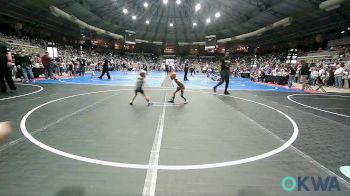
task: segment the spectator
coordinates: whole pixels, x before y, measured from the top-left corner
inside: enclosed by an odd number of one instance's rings
[[[342,84],[343,86],[341,87],[344,87],[346,83],[346,81],[348,78],[349,73],[348,69],[345,69],[342,77]]]
[[[330,69],[329,72],[329,76],[327,84],[327,86],[334,86],[335,80],[334,69]]]
[[[295,69],[291,64],[290,66],[290,70],[288,82],[288,88],[291,88],[294,80],[295,80],[295,77],[296,73]]]
[[[350,70],[348,73],[348,79],[347,77],[348,83],[348,87],[350,90]]]
[[[311,73],[311,84],[314,85],[315,85],[319,77],[319,73],[316,68],[313,68],[312,72]]]
[[[44,56],[43,55],[41,60],[45,70],[45,79],[49,79],[48,78],[52,79],[54,78],[53,76],[53,72],[51,62],[52,61],[51,57],[50,57],[48,52],[46,52]]]
[[[301,90],[305,91],[304,90],[306,86],[307,82],[310,72],[309,73],[309,68],[308,64],[306,64],[303,60],[302,63],[301,61],[302,65],[300,72],[300,81],[302,84],[302,88]]]
[[[334,71],[335,79],[335,87],[338,88],[342,88],[343,86],[342,82],[342,78],[344,73],[344,68],[343,70],[344,64],[339,64],[341,65],[337,65],[337,68],[335,72]]]
[[[323,84],[326,84],[327,74],[327,73],[323,67],[319,70],[319,76]]]
[[[32,70],[32,63],[29,55],[22,51],[21,56],[22,59],[21,64],[23,73],[24,81],[22,82],[27,83],[32,83],[34,80],[34,78]]]

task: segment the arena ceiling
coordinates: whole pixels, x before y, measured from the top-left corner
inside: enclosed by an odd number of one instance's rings
[[[0,12],[19,19],[36,22],[45,27],[64,33],[77,33],[80,28],[68,22],[64,19],[53,15],[48,7],[54,6],[88,24],[113,33],[124,35],[125,30],[131,30],[136,32],[136,38],[141,40],[156,41],[165,43],[194,42],[203,42],[206,35],[217,35],[218,39],[228,38],[248,33],[272,24],[288,17],[292,17],[292,22],[289,26],[277,28],[258,36],[242,40],[247,42],[251,41],[269,43],[287,40],[336,28],[348,22],[350,17],[349,1],[345,1],[338,11],[327,12],[319,8],[319,4],[325,0],[182,0],[179,5],[176,0],[168,0],[167,4],[163,4],[163,0],[13,0],[4,2],[0,9]],[[196,11],[196,6],[200,2],[200,9]],[[215,17],[218,12],[221,17]],[[123,9],[127,9],[127,13],[124,13]],[[210,17],[210,24],[206,21]],[[144,7],[146,1],[148,6]],[[148,19],[149,24],[145,24]]]

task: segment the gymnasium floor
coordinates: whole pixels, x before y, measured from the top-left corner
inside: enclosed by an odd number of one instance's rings
[[[191,76],[185,84],[187,88],[185,95],[189,99],[189,104],[184,105],[178,96],[175,104],[166,103],[174,89],[172,83],[163,73],[152,72],[148,75],[146,93],[152,98],[152,103],[149,107],[140,96],[131,107],[128,102],[133,94],[133,86],[138,74],[114,72],[111,80],[98,80],[90,76],[52,81],[37,81],[35,85],[18,85],[18,92],[11,94],[0,94],[0,121],[12,121],[14,130],[9,142],[0,146],[0,196],[72,196],[153,195],[228,195],[251,196],[310,195],[350,195],[350,179],[340,172],[339,167],[350,165],[350,96],[337,94],[320,95],[316,94],[305,94],[298,91],[272,86],[253,83],[245,79],[232,78],[230,86],[231,96],[223,96],[221,88],[216,95],[212,93],[211,88],[216,82],[202,75]],[[336,176],[341,190],[324,191],[306,190],[286,192],[281,187],[281,180],[288,175],[295,178],[307,176],[321,177]],[[309,180],[305,183],[311,189],[313,183]]]

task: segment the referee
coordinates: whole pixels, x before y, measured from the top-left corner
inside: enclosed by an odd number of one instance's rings
[[[230,73],[230,67],[231,63],[229,55],[229,54],[228,50],[225,54],[225,55],[221,60],[221,69],[220,73],[221,77],[221,81],[215,86],[213,87],[213,91],[216,92],[217,87],[221,85],[225,82],[225,89],[224,93],[225,95],[229,95],[230,93],[227,91],[229,83]]]
[[[109,63],[108,59],[105,59],[105,63],[104,61],[101,77],[100,75],[99,79],[103,79],[102,78],[106,73],[109,81],[111,79],[108,66],[109,64]]]
[[[188,81],[187,75],[188,75],[189,68],[189,64],[187,60],[186,59],[184,70],[184,81]]]

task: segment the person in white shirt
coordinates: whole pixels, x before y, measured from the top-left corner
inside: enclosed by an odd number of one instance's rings
[[[335,87],[337,88],[341,88],[343,87],[342,80],[343,75],[344,71],[344,65],[343,63],[339,65],[338,64],[337,68],[334,73],[335,77]]]
[[[350,90],[350,70],[348,70],[348,79],[347,77],[348,83],[348,87]]]
[[[274,76],[277,76],[277,70],[279,69],[273,69],[271,74]]]
[[[323,68],[322,67],[319,71],[319,75],[321,80],[324,85],[325,83],[325,82],[327,75],[326,70]]]
[[[319,71],[319,76],[321,76],[325,74],[325,69],[322,67]]]
[[[312,85],[315,85],[319,76],[319,73],[315,67],[311,73]]]
[[[345,83],[348,78],[349,73],[348,70],[349,69],[345,69],[343,73],[342,80],[343,88],[345,85]]]

